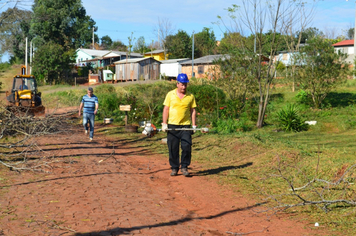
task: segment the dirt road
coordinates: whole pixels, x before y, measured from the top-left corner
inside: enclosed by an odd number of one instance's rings
[[[208,172],[192,162],[192,177],[188,178],[181,175],[171,177],[167,157],[154,154],[147,148],[133,147],[127,140],[119,139],[115,140],[96,134],[92,143],[85,135],[80,124],[68,133],[43,137],[38,139],[39,148],[43,149],[46,156],[50,157],[47,163],[49,173],[15,172],[7,171],[7,177],[1,180],[0,197],[0,232],[4,235],[158,235],[271,235],[324,235],[322,227],[315,228],[313,222],[300,222],[289,220],[287,215],[266,215],[257,211],[263,209],[257,203],[226,188],[217,184],[208,176],[202,174]],[[2,173],[7,170],[2,166]]]

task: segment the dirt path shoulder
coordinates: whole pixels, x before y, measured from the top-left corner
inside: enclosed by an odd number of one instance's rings
[[[134,147],[126,140],[111,139],[101,135],[96,135],[91,143],[79,125],[68,133],[43,137],[38,139],[39,148],[43,149],[48,159],[48,173],[16,172],[9,172],[0,189],[0,206],[2,214],[0,218],[0,232],[4,235],[142,235],[271,235],[323,235],[322,228],[316,228],[310,224],[288,220],[286,215],[274,215],[270,216],[256,212],[261,206],[254,202],[219,185],[206,176],[199,175],[203,170],[193,163],[191,167],[192,177],[188,178],[181,175],[171,177],[168,162],[164,156],[154,154],[147,148]]]

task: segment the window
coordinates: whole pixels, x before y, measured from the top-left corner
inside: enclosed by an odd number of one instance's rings
[[[198,74],[203,74],[204,72],[204,67],[205,66],[201,65],[199,66],[198,67]]]

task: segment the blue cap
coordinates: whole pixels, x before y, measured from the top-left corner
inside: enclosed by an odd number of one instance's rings
[[[188,83],[189,81],[188,76],[184,73],[180,73],[177,77],[177,82],[184,83]]]

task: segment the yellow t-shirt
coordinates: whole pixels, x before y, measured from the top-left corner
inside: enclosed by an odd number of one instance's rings
[[[163,104],[164,105],[169,107],[168,122],[168,124],[179,125],[190,125],[191,123],[191,108],[195,108],[196,106],[195,96],[187,92],[184,97],[180,99],[177,94],[177,89],[175,89],[167,93],[165,100]]]

